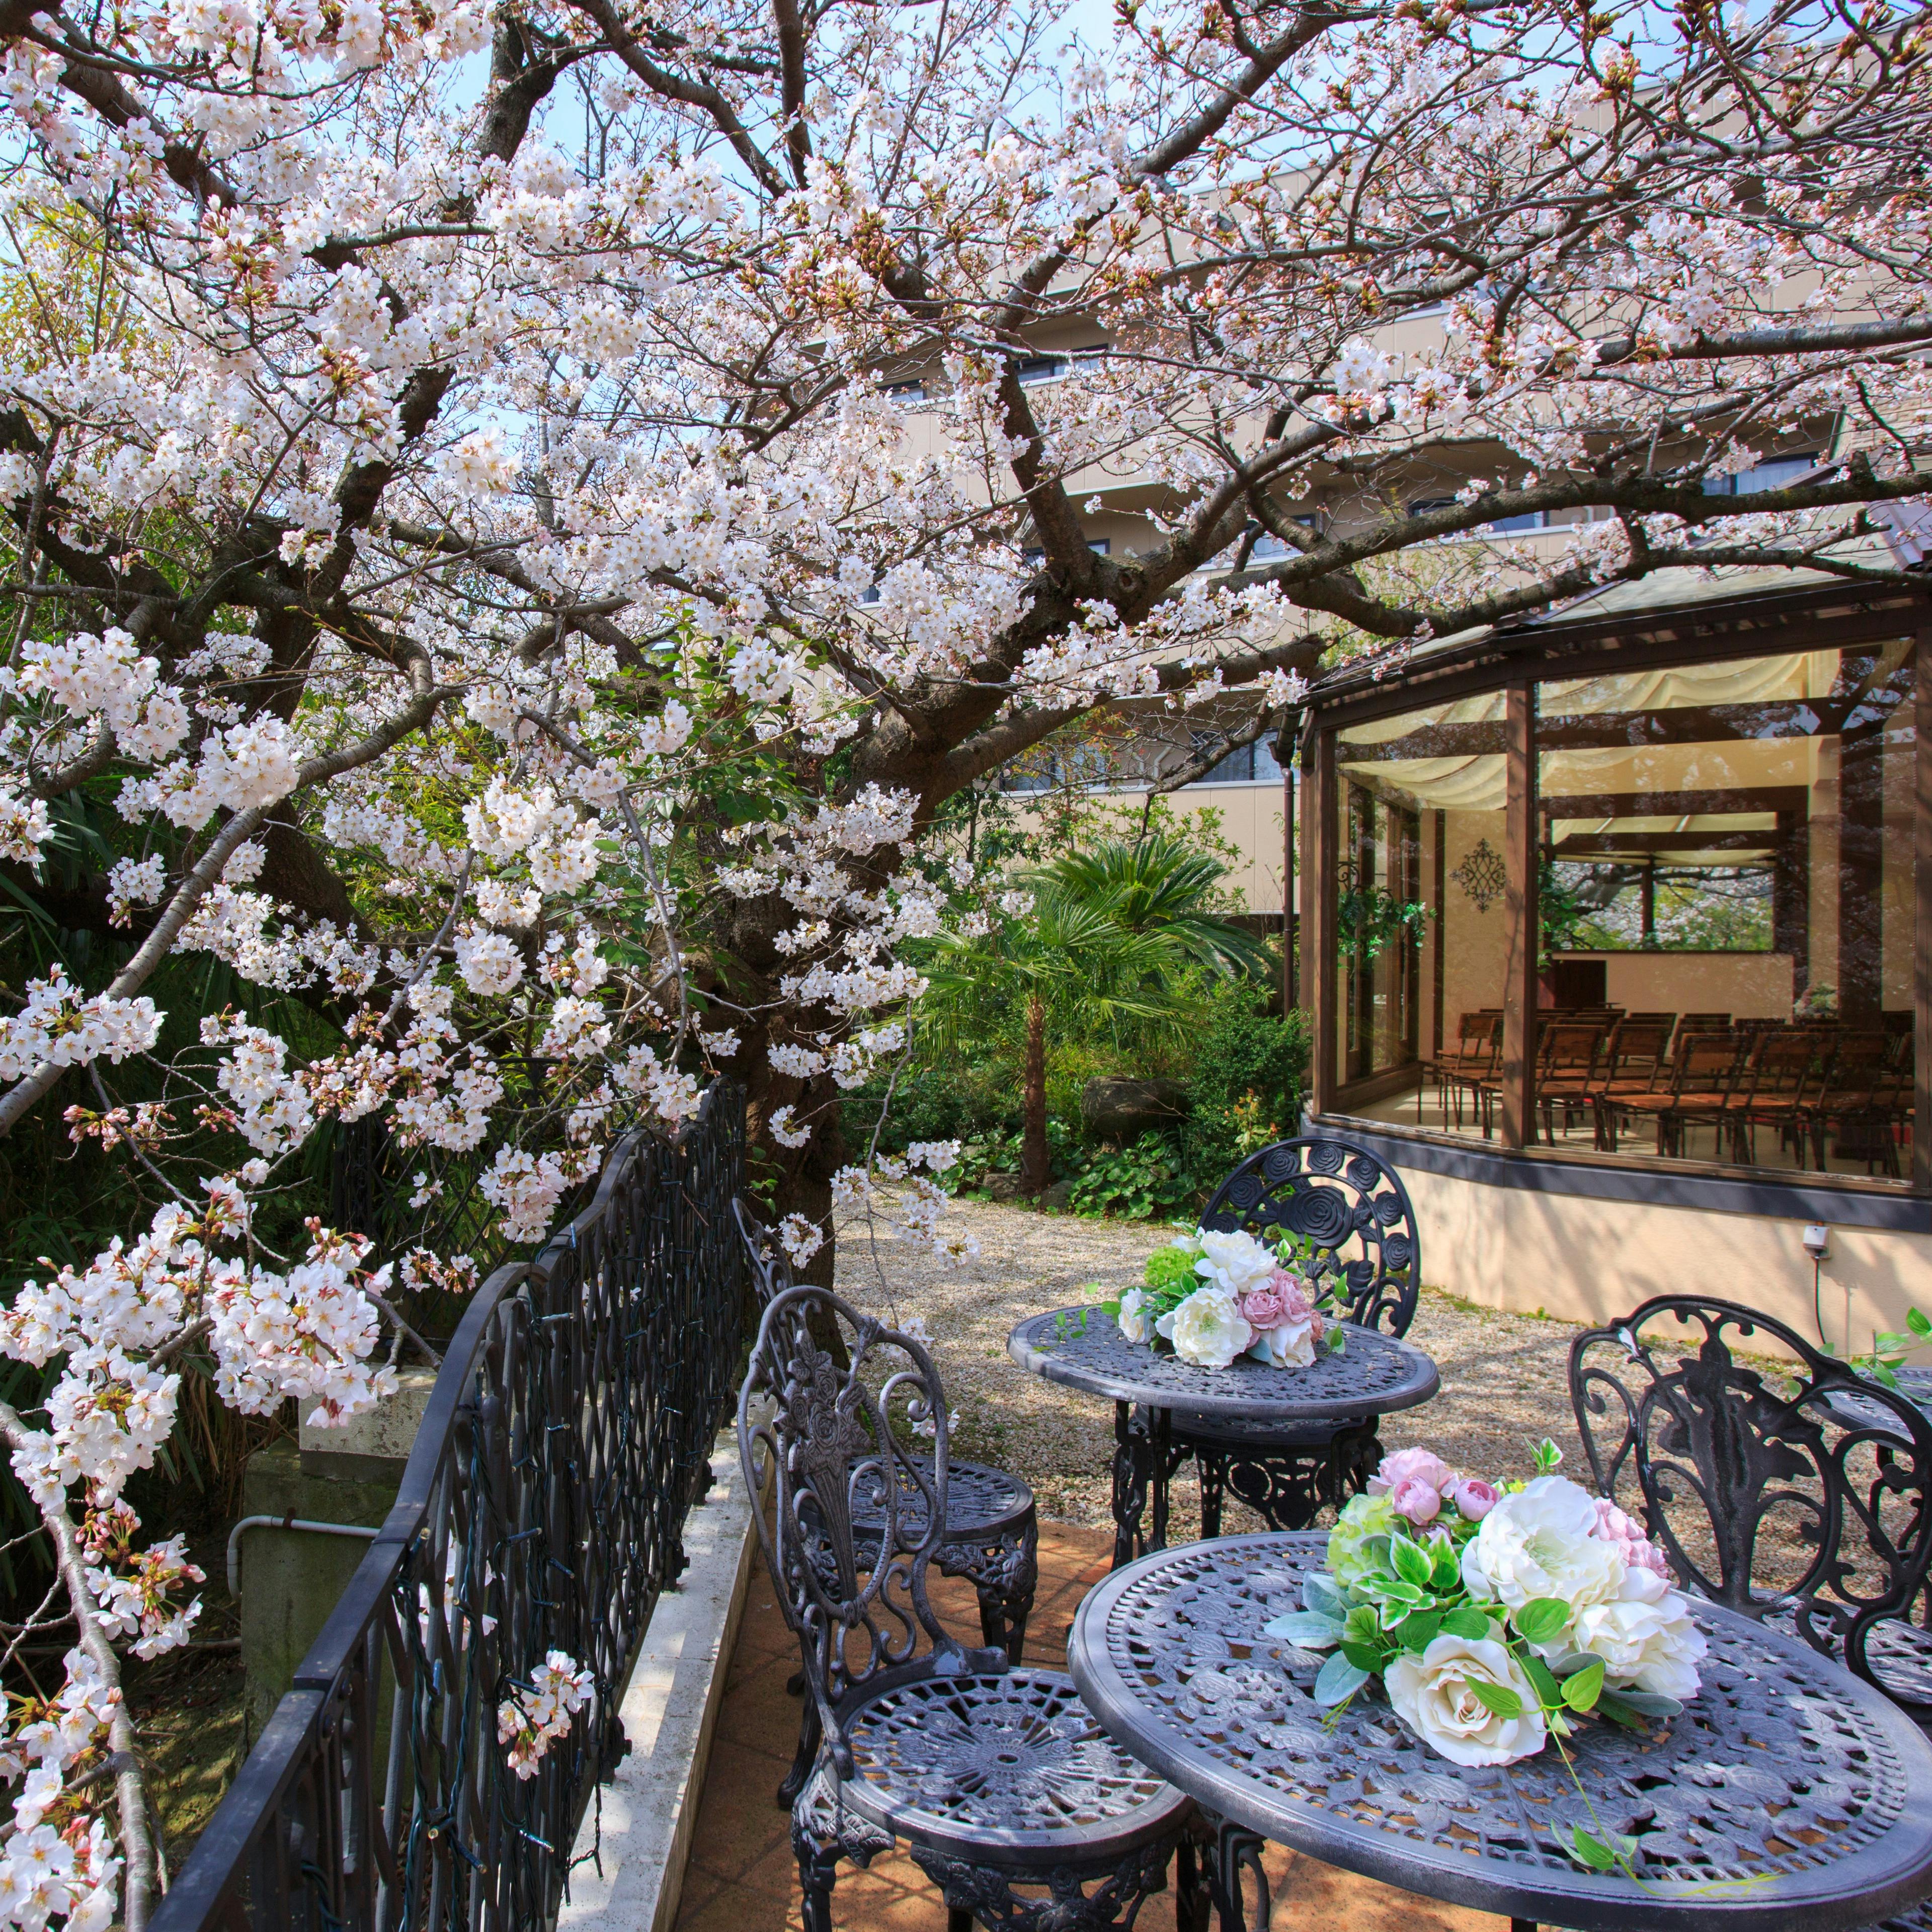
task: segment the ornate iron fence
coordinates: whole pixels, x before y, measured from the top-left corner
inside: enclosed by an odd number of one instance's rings
[[[612,1153],[590,1206],[529,1262],[500,1267],[480,1288],[444,1359],[394,1506],[278,1709],[152,1920],[153,1932],[536,1932],[556,1913],[581,1818],[623,1752],[616,1704],[658,1594],[682,1570],[682,1524],[710,1480],[709,1452],[740,1364],[747,1284],[730,1205],[743,1176],[743,1096],[721,1081],[674,1141],[636,1133]],[[553,1648],[595,1673],[596,1699],[525,1778],[513,1774],[496,1733],[498,1706]]]

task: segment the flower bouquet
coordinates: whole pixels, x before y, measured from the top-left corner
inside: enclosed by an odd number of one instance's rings
[[[1465,1766],[1498,1765],[1531,1756],[1591,1716],[1631,1725],[1676,1714],[1700,1685],[1696,1666],[1708,1648],[1658,1550],[1621,1509],[1554,1473],[1561,1452],[1547,1442],[1538,1450],[1536,1478],[1497,1486],[1456,1473],[1428,1450],[1406,1449],[1385,1457],[1366,1493],[1347,1504],[1328,1540],[1326,1571],[1306,1580],[1302,1610],[1270,1621],[1264,1631],[1304,1649],[1331,1652],[1314,1683],[1315,1702],[1337,1709],[1377,1680],[1401,1721],[1439,1754]],[[1594,1838],[1577,1856],[1606,1864],[1614,1854]]]
[[[1339,1352],[1344,1341],[1330,1290],[1310,1270],[1313,1246],[1287,1235],[1270,1246],[1244,1232],[1215,1232],[1198,1228],[1155,1251],[1145,1265],[1144,1287],[1127,1289],[1115,1301],[1103,1304],[1128,1342],[1170,1348],[1175,1357],[1197,1366],[1225,1369],[1244,1354],[1277,1368],[1307,1367],[1319,1352]]]

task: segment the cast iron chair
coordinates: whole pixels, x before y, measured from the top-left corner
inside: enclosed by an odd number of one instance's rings
[[[1572,1346],[1568,1373],[1575,1417],[1598,1491],[1643,1522],[1684,1589],[1792,1630],[1883,1691],[1922,1725],[1932,1724],[1932,1632],[1924,1627],[1928,1566],[1932,1561],[1932,1424],[1912,1401],[1821,1354],[1793,1331],[1756,1311],[1723,1300],[1685,1295],[1653,1298],[1622,1321],[1581,1334]],[[1738,1354],[1788,1352],[1791,1362],[1747,1365]]]
[[[996,1468],[956,1459],[948,1462],[946,1532],[934,1561],[943,1576],[970,1580],[977,1594],[982,1639],[988,1648],[1003,1648],[1010,1664],[1020,1664],[1038,1581],[1038,1524],[1035,1500],[1029,1486],[1016,1476]],[[750,1260],[752,1281],[761,1310],[794,1286],[788,1263],[772,1233],[737,1199],[733,1208]],[[883,1498],[872,1495],[855,1498],[852,1527],[862,1551],[875,1546],[884,1522]],[[900,1498],[901,1509],[916,1511],[922,1501],[916,1490]]]
[[[808,1771],[792,1811],[806,1932],[831,1932],[830,1900],[840,1861],[866,1865],[901,1839],[945,1898],[950,1932],[964,1932],[974,1917],[992,1932],[1095,1932],[1132,1922],[1144,1898],[1163,1887],[1177,1850],[1181,1925],[1204,1927],[1208,1898],[1190,1834],[1193,1803],[1126,1756],[1099,1728],[1064,1674],[1009,1664],[999,1650],[964,1648],[938,1622],[928,1598],[928,1571],[946,1533],[948,1474],[946,1404],[935,1368],[917,1340],[862,1314],[824,1289],[807,1286],[782,1292],[765,1310],[740,1399],[737,1427],[748,1493],[762,1498],[757,1526],[779,1605],[800,1643],[807,1696]],[[875,1496],[884,1502],[878,1540],[862,1556],[854,1500]],[[845,1361],[820,1342],[837,1331]]]
[[[1318,1251],[1312,1272],[1336,1284],[1349,1320],[1401,1337],[1413,1321],[1420,1281],[1417,1218],[1396,1173],[1365,1148],[1340,1138],[1316,1136],[1280,1141],[1247,1158],[1228,1175],[1212,1198],[1199,1225],[1211,1231],[1243,1230],[1270,1243],[1286,1232],[1312,1239]],[[1230,1492],[1277,1531],[1306,1528],[1324,1504],[1338,1505],[1364,1488],[1383,1456],[1374,1414],[1340,1416],[1294,1426],[1178,1411],[1171,1418],[1168,1480],[1190,1455],[1199,1474],[1203,1537],[1220,1534],[1224,1497]]]

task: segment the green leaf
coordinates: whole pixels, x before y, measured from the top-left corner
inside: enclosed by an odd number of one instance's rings
[[[1471,1640],[1480,1640],[1489,1636],[1490,1619],[1483,1611],[1467,1604],[1449,1611],[1442,1617],[1442,1633]]]
[[[1419,1588],[1426,1588],[1431,1581],[1434,1566],[1430,1553],[1405,1537],[1393,1537],[1390,1545],[1390,1560],[1395,1572],[1404,1582]]]
[[[1514,1612],[1512,1620],[1517,1631],[1528,1643],[1538,1644],[1553,1642],[1570,1621],[1571,1610],[1562,1600],[1552,1598],[1532,1599]]]
[[[1388,1655],[1386,1647],[1379,1643],[1366,1643],[1346,1638],[1340,1645],[1339,1654],[1356,1667],[1371,1674],[1380,1672]]]
[[[1370,1681],[1371,1672],[1351,1661],[1346,1655],[1339,1653],[1328,1658],[1316,1679],[1312,1694],[1316,1705],[1330,1708],[1345,1702]]]
[[[1521,1658],[1520,1660],[1538,1691],[1540,1702],[1546,1706],[1553,1706],[1561,1700],[1562,1690],[1558,1679],[1543,1660],[1532,1654]]]
[[[1460,1555],[1452,1542],[1446,1538],[1432,1546],[1432,1586],[1439,1593],[1455,1589],[1461,1580]]]
[[[1331,1648],[1341,1642],[1343,1634],[1343,1624],[1318,1612],[1307,1611],[1286,1613],[1262,1625],[1263,1634],[1304,1648]]]
[[[1304,1580],[1302,1592],[1304,1606],[1309,1611],[1330,1616],[1339,1622],[1346,1622],[1350,1607],[1339,1587],[1327,1574],[1314,1573]]]
[[[1346,1619],[1345,1635],[1349,1640],[1373,1646],[1379,1642],[1380,1622],[1373,1605],[1361,1604],[1352,1606]]]
[[[1520,1694],[1506,1687],[1472,1678],[1467,1680],[1468,1688],[1492,1714],[1507,1719],[1521,1715],[1524,1706]]]
[[[1604,1690],[1600,1698],[1600,1705],[1606,1709],[1613,1702],[1642,1717],[1650,1718],[1672,1718],[1681,1714],[1684,1707],[1679,1701],[1666,1695],[1630,1689]]]
[[[1390,1634],[1406,1649],[1420,1655],[1442,1631],[1442,1618],[1438,1612],[1421,1610],[1406,1618]]]
[[[1916,1305],[1908,1310],[1906,1318],[1908,1328],[1915,1334],[1921,1337],[1932,1338],[1932,1318]]]
[[[1571,1856],[1591,1870],[1601,1872],[1610,1870],[1616,1863],[1616,1856],[1609,1846],[1582,1826],[1574,1827],[1566,1847]]]
[[[1898,1385],[1894,1364],[1874,1359],[1870,1366],[1870,1372],[1874,1378],[1888,1390],[1896,1390]]]
[[[1580,1712],[1590,1711],[1595,1706],[1604,1687],[1604,1666],[1600,1660],[1595,1660],[1564,1680],[1561,1688],[1563,1701],[1570,1709]]]

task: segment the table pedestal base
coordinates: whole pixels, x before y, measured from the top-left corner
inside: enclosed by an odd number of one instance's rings
[[[1244,1828],[1204,1808],[1197,1814],[1197,1828],[1202,1833],[1208,1892],[1214,1906],[1220,1932],[1268,1932],[1271,1916],[1271,1894],[1261,1859],[1264,1840]],[[1252,1898],[1252,1913],[1247,1902]]]
[[[1116,1570],[1146,1553],[1166,1547],[1168,1512],[1168,1470],[1170,1412],[1117,1401],[1115,1404],[1115,1449],[1113,1456],[1112,1511],[1116,1529],[1112,1566]],[[1142,1533],[1150,1493],[1153,1503],[1151,1533]]]

